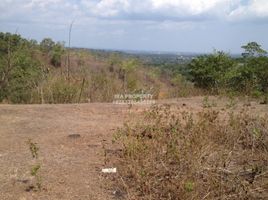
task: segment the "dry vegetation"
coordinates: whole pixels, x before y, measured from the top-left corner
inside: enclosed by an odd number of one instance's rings
[[[124,194],[127,199],[170,199],[174,200],[201,199],[251,199],[268,199],[268,193],[268,121],[267,116],[254,116],[244,108],[235,114],[232,110],[222,111],[210,108],[205,108],[199,112],[190,112],[179,106],[161,105],[163,106],[154,106],[149,110],[144,113],[141,120],[128,123],[115,134],[116,141],[123,147],[122,152],[118,154],[119,176],[116,181],[116,185],[120,185],[120,191]]]
[[[74,49],[66,48],[63,43],[55,42],[49,38],[45,38],[39,44],[37,41],[24,39],[20,35],[0,32],[0,103],[32,104],[61,103],[76,103],[97,102],[112,102],[114,94],[123,93],[139,93],[143,92],[153,94],[155,99],[160,99],[201,94],[202,90],[195,88],[193,84],[179,73],[174,73],[167,69],[162,69],[155,66],[149,66],[142,61],[132,56],[116,52],[97,51],[85,49]]]
[[[267,199],[267,130],[268,126],[267,119],[268,107],[252,100],[242,101],[236,98],[228,100],[224,98],[206,97],[196,97],[157,101],[158,105],[151,108],[147,106],[135,105],[131,106],[100,103],[85,104],[57,105],[0,105],[0,200],[31,200],[64,199],[68,200],[138,199],[242,199]],[[119,171],[115,174],[102,174],[101,169],[115,167]],[[116,127],[122,127],[117,131]]]

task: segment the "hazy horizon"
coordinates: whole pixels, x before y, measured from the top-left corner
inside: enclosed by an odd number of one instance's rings
[[[112,50],[169,52],[209,53],[214,49],[221,50],[234,54],[240,54],[242,51],[241,46],[251,41],[255,41],[262,45],[264,49],[268,50],[268,1],[262,0],[194,0],[190,1],[186,0],[146,0],[142,1],[126,0],[27,0],[23,1],[17,0],[3,0],[0,6],[0,31],[13,33],[17,32],[26,38],[33,39],[40,41],[44,38],[49,37],[56,41],[68,41],[69,25],[74,20],[71,47]]]

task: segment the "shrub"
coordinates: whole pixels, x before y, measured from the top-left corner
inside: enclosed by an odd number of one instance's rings
[[[61,62],[64,51],[64,45],[60,43],[57,43],[57,44],[53,46],[51,53],[51,64],[55,67],[61,67]]]
[[[196,86],[199,87],[212,90],[212,89],[217,91],[219,88],[224,86],[225,84],[224,76],[228,69],[232,68],[234,65],[234,61],[230,58],[231,57],[223,52],[216,52],[213,54],[200,56],[194,59],[189,63],[190,73]]]
[[[118,90],[113,79],[108,77],[105,73],[97,73],[92,75],[90,80],[89,82],[89,86],[88,91],[90,100],[93,102],[99,101],[100,102],[111,102],[113,99],[115,93],[116,95],[116,90]]]
[[[31,153],[32,157],[35,161],[35,165],[31,167],[30,174],[34,177],[35,181],[35,183],[31,185],[29,185],[26,189],[26,191],[30,191],[32,190],[37,191],[42,189],[42,179],[40,174],[41,164],[37,163],[38,159],[39,146],[38,148],[37,143],[34,143],[30,138],[27,142],[28,146],[29,144],[29,149]]]
[[[80,89],[80,85],[76,84],[75,83],[71,81],[67,81],[67,80],[61,77],[53,77],[53,78],[49,80],[45,86],[44,91],[45,94],[44,95],[45,102],[50,103],[77,103],[79,96]]]
[[[267,117],[257,117],[249,115],[246,111],[236,114],[231,112],[226,116],[213,109],[206,109],[196,114],[186,112],[177,107],[172,107],[169,105],[153,106],[149,111],[145,112],[140,121],[125,124],[124,127],[119,129],[115,137],[123,147],[122,151],[117,158],[119,160],[117,164],[120,178],[116,182],[127,195],[129,199],[175,199],[179,200],[196,199],[264,199],[268,195],[266,190],[268,182],[267,172],[268,156],[267,152],[268,148],[268,122]]]

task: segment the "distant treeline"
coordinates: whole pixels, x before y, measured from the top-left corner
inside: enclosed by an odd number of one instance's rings
[[[134,57],[124,55],[120,52],[92,51],[85,49],[65,48],[64,43],[54,42],[51,38],[46,38],[39,42],[35,40],[29,40],[22,38],[19,34],[4,33],[0,33],[0,102],[11,103],[64,103],[99,102],[111,102],[115,94],[130,93],[139,93],[146,92],[154,95],[154,98],[172,98],[170,97],[193,95],[198,94],[199,90],[195,90],[194,86],[179,74],[168,73],[161,69],[146,65],[140,60]]]
[[[264,102],[267,102],[268,82],[268,60],[266,51],[262,49],[260,45],[255,42],[251,42],[241,48],[245,50],[241,57],[235,58],[223,52],[216,51],[208,55],[181,57],[166,55],[157,55],[139,54],[133,55],[127,53],[85,49],[65,48],[64,43],[56,42],[49,38],[45,38],[40,42],[24,39],[19,34],[3,33],[0,32],[0,102],[13,103],[61,103],[100,102],[111,102],[115,94],[130,93],[140,93],[144,92],[151,93],[156,98],[170,98],[209,94],[219,94],[223,93],[244,95],[248,95],[258,97],[266,97]]]

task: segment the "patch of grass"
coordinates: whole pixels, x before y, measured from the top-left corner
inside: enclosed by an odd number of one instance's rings
[[[30,173],[35,179],[35,184],[33,185],[29,185],[26,190],[27,191],[32,191],[30,190],[38,191],[42,189],[42,180],[41,176],[39,172],[41,168],[41,165],[38,163],[37,163],[39,147],[38,148],[37,143],[33,142],[30,138],[27,142],[28,146],[29,144],[29,149],[33,158],[35,162],[35,163],[31,168]]]
[[[38,154],[39,148],[37,145],[37,143],[34,143],[30,138],[27,142],[27,143],[29,147],[29,149],[33,158],[36,159],[38,158]]]
[[[233,108],[233,109],[236,108],[238,102],[237,101],[235,97],[233,96],[231,96],[230,95],[229,100],[226,104],[226,108],[228,109]]]
[[[188,192],[192,192],[194,189],[194,183],[190,181],[187,181],[185,184],[185,190]]]
[[[119,160],[117,164],[119,173],[116,185],[128,194],[128,199],[172,199],[176,200],[199,199],[265,199],[268,195],[267,191],[268,179],[267,175],[268,169],[268,117],[263,117],[253,116],[248,112],[244,110],[237,114],[229,112],[223,114],[213,109],[205,109],[196,114],[181,110],[178,106],[163,105],[161,106],[153,106],[150,110],[145,112],[140,120],[128,123],[118,130],[115,137],[117,142],[122,145],[123,149],[118,155],[117,160]]]
[[[204,108],[208,108],[215,107],[217,106],[216,102],[214,100],[210,100],[208,96],[204,96],[202,103],[202,107]]]

